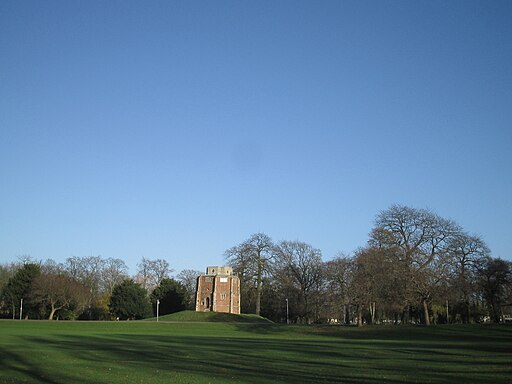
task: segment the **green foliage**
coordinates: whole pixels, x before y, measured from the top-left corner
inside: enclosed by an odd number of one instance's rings
[[[445,306],[438,304],[432,304],[431,308],[432,322],[435,324],[446,324],[447,322],[446,310],[446,306]]]
[[[30,293],[33,280],[41,274],[40,266],[36,264],[25,264],[8,280],[7,284],[3,287],[1,295],[1,302],[4,302],[5,309],[10,316],[15,316],[17,312],[19,314],[20,303],[21,299],[24,299],[24,308],[23,310],[25,314],[30,315],[38,312],[37,303],[31,303],[28,299]]]
[[[109,310],[109,304],[111,295],[108,293],[102,296],[96,301],[92,303],[89,307],[82,311],[79,315],[78,320],[111,320],[112,316]]]
[[[272,324],[208,323],[106,322],[43,322],[4,321],[0,325],[0,353],[2,364],[0,383],[96,383],[100,384],[135,383],[350,383],[477,383],[491,384],[510,383],[512,368],[510,357],[512,352],[512,327],[496,325],[476,326],[388,327],[286,326]]]
[[[81,312],[78,317],[78,320],[110,320],[111,318],[110,312],[109,312],[108,308],[98,305],[93,305]]]
[[[138,284],[130,280],[126,280],[114,287],[111,298],[110,299],[109,308],[112,314],[122,320],[135,319],[142,319],[151,316],[151,306],[146,294],[146,291]]]
[[[14,275],[14,270],[15,266],[11,264],[12,265],[0,265],[0,293],[3,288],[8,282],[10,278]]]
[[[168,279],[163,279],[159,286],[154,289],[151,295],[151,301],[154,315],[156,315],[156,301],[160,299],[159,312],[160,316],[184,310],[186,306],[186,300],[187,292],[184,286],[176,280],[167,278]]]

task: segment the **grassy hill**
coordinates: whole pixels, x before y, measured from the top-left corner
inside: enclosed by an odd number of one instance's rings
[[[273,323],[269,320],[260,316],[249,314],[239,314],[241,315],[234,314],[210,312],[183,311],[174,313],[158,317],[160,322],[214,322],[237,323]],[[145,321],[156,321],[156,317],[144,320]]]

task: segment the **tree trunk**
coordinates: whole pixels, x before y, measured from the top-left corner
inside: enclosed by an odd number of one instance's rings
[[[375,318],[376,308],[376,304],[375,302],[371,302],[369,306],[370,318],[371,318],[370,320],[371,324],[375,324]]]
[[[260,317],[261,299],[262,283],[262,279],[263,267],[260,253],[258,251],[258,266],[257,273],[256,302],[255,314]]]
[[[261,297],[261,290],[262,286],[261,275],[259,272],[257,278],[256,297],[256,301],[255,314],[259,316],[260,315]]]
[[[426,299],[422,299],[423,308],[425,320],[425,324],[426,326],[430,326],[430,320],[429,315],[428,304]]]
[[[357,326],[359,327],[363,326],[362,310],[362,306],[360,305],[358,305],[357,308]]]
[[[48,320],[53,320],[54,315],[57,310],[53,305],[52,305],[50,314]]]
[[[471,322],[471,313],[470,304],[468,300],[466,300],[464,304],[465,308],[465,323],[468,324]]]
[[[63,308],[63,306],[62,305],[57,307],[53,304],[51,304],[51,311],[48,320],[53,320],[55,313],[59,310]]]
[[[500,308],[499,304],[492,300],[491,303],[491,320],[495,323],[500,323],[501,317]]]

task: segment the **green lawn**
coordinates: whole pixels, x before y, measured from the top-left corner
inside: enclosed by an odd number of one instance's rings
[[[184,323],[160,321],[122,322],[0,321],[0,383],[254,383],[394,383],[398,382],[441,383],[512,383],[512,326],[440,326],[428,328],[418,327],[367,327],[363,328],[318,326],[312,327],[287,326],[256,322],[188,322]]]

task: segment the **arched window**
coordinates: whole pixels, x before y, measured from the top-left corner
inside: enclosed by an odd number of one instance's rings
[[[206,299],[206,305],[205,307],[207,310],[210,306],[210,300],[208,296]]]

